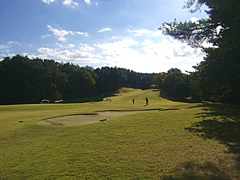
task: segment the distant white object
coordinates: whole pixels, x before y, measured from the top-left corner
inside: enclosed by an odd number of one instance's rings
[[[59,103],[64,101],[63,100],[56,100],[55,103]]]
[[[50,103],[49,102],[49,100],[45,99],[44,99],[42,100],[41,100],[40,104]]]

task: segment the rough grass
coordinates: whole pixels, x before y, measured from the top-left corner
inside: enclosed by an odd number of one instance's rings
[[[0,148],[0,179],[238,179],[240,172],[240,153],[239,149],[240,143],[239,136],[240,129],[239,124],[240,116],[239,107],[206,103],[182,103],[169,101],[158,96],[159,92],[149,90],[145,91],[135,90],[113,97],[111,103],[107,101],[96,103],[70,104],[29,105],[7,106],[0,106]],[[105,123],[98,123],[74,127],[66,127],[39,125],[36,123],[44,118],[77,113],[90,113],[95,111],[117,109],[115,110],[138,109],[155,109],[156,107],[162,111],[127,115],[110,120]],[[150,101],[150,106],[144,106],[144,99],[146,95]],[[133,96],[136,100],[136,105],[130,104]]]

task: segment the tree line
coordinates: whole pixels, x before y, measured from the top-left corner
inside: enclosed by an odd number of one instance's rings
[[[95,69],[89,66],[83,67],[68,63],[59,63],[51,60],[35,58],[31,59],[26,56],[15,55],[11,58],[6,56],[0,63],[0,80],[1,84],[0,93],[0,104],[36,103],[38,103],[43,99],[48,99],[53,102],[53,101],[63,99],[70,99],[96,96],[107,93],[112,93],[122,87],[128,87],[144,89],[148,89],[154,82],[156,74],[138,73],[128,69],[113,67],[104,67]]]

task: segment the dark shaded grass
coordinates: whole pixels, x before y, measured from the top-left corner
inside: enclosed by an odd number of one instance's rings
[[[95,97],[86,97],[82,98],[68,99],[62,101],[61,103],[78,103],[93,102],[99,102],[103,100],[105,98],[102,96],[99,96]]]
[[[196,117],[202,120],[192,124],[192,126],[184,129],[190,132],[199,136],[204,139],[208,139],[215,140],[223,144],[227,147],[227,151],[225,153],[229,154],[233,154],[236,162],[235,166],[233,167],[233,171],[240,173],[240,107],[238,106],[219,104],[207,103],[207,102],[199,106],[203,108],[203,112],[197,113]],[[212,172],[211,173],[219,176],[207,176],[206,179],[237,179],[240,177],[230,178],[226,174],[210,163],[203,166],[192,162],[186,163],[186,169],[189,170],[188,174],[191,174],[191,171],[196,168],[207,169]],[[196,107],[190,107],[195,108]]]

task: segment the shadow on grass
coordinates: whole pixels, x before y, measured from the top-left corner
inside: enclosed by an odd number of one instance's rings
[[[204,112],[196,114],[197,117],[203,119],[199,122],[195,123],[190,127],[184,129],[199,136],[205,139],[214,139],[225,145],[229,149],[225,153],[233,154],[236,162],[235,166],[230,168],[238,174],[240,174],[240,107],[238,106],[225,105],[221,104],[204,103],[197,106],[193,106],[188,108],[202,107]],[[226,174],[226,170],[218,168],[217,166],[210,162],[207,162],[203,164],[199,164],[195,162],[190,161],[182,164],[181,169],[177,169],[177,175],[171,176],[165,176],[161,179],[166,180],[193,180],[191,179],[198,180],[206,179],[213,180],[219,180],[237,179],[240,178],[235,176],[237,175],[232,175],[231,172]]]
[[[206,139],[215,139],[226,145],[230,148],[231,152],[236,152],[240,154],[239,147],[240,149],[240,107],[236,106],[217,104],[204,103],[202,106],[204,108],[204,112],[202,113],[197,114],[197,117],[202,118],[203,120],[199,122],[195,123],[190,127],[185,129],[189,131],[197,134],[202,137]]]
[[[202,102],[198,100],[194,100],[186,97],[172,97],[167,94],[168,93],[163,92],[159,92],[159,97],[161,97],[168,100],[180,102],[195,103],[199,103]]]
[[[92,102],[97,102],[102,101],[104,97],[99,96],[97,97],[87,97],[81,98],[71,99],[67,99],[62,102],[63,103],[77,103]]]
[[[210,162],[207,162],[203,164],[199,164],[192,162],[186,162],[183,164],[183,168],[182,171],[184,171],[181,175],[175,176],[165,176],[161,179],[166,180],[201,180],[205,179],[210,180],[228,180],[232,179],[228,177],[225,173],[215,166]],[[200,173],[199,172],[203,174],[203,175],[196,175],[196,172]]]
[[[90,97],[86,97],[71,99],[67,99],[60,103],[78,103],[93,102],[99,102],[104,100],[104,98],[111,96],[111,97],[114,96],[118,96],[114,93],[106,93],[98,96]]]
[[[184,129],[199,136],[205,139],[214,139],[227,146],[229,150],[225,153],[233,154],[236,155],[236,167],[232,167],[240,174],[240,106],[235,106],[219,104],[204,103],[202,106],[204,110],[202,113],[195,114],[197,117],[202,119],[202,121],[192,124],[192,126]],[[200,170],[207,170],[213,173],[218,178],[208,177],[202,179],[230,179],[222,172],[211,164],[201,165],[195,164],[190,162],[186,165],[186,169],[191,171],[191,169],[196,168]]]

